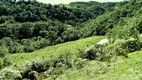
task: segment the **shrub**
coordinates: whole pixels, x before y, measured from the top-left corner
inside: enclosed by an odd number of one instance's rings
[[[39,78],[38,72],[39,73],[44,72],[48,70],[50,67],[50,61],[49,61],[42,59],[35,59],[35,61],[34,59],[32,63],[30,63],[28,62],[21,67],[20,71],[23,78],[23,79],[26,78],[30,79],[34,79],[37,80],[35,79]]]
[[[66,70],[73,67],[73,62],[74,64],[73,60],[74,62],[74,56],[70,53],[63,53],[65,54],[61,54],[59,57],[53,58],[51,56],[50,60],[48,60],[49,59],[45,60],[49,62],[50,61],[50,68],[46,71],[45,70],[45,75],[44,73],[45,77],[52,76],[57,76],[61,74]]]
[[[1,70],[2,74],[2,80],[22,80],[22,75],[21,77],[20,72],[15,70],[11,68],[5,68]]]
[[[96,59],[94,60],[105,61],[109,61],[112,57],[116,56],[120,56],[129,57],[126,55],[130,52],[132,52],[140,50],[141,48],[142,43],[138,40],[133,38],[131,38],[127,40],[121,40],[123,39],[119,40],[119,39],[110,44],[105,45],[99,44],[95,44],[95,45],[88,48],[84,51],[85,52],[81,54],[80,57],[83,58],[91,60],[92,60]]]
[[[113,57],[114,56],[121,56],[122,55],[126,57],[127,56],[127,52],[126,49],[121,47],[124,42],[125,44],[125,40],[117,40],[115,41],[113,42],[115,43],[110,44],[107,46],[105,48],[106,51],[105,60],[107,60]]]
[[[29,72],[33,71],[32,70],[31,67],[31,63],[28,62],[24,64],[20,69],[20,73],[23,79],[24,78],[28,78]]]
[[[28,46],[26,46],[28,45],[24,46],[24,52],[33,52],[34,51],[34,47],[32,45]]]
[[[71,68],[73,64],[72,62],[73,58],[71,57],[74,56],[70,54],[72,53],[66,53],[61,55],[56,59],[54,60],[53,64],[54,68],[60,67],[58,66],[61,65],[61,64],[66,66],[63,67]]]
[[[127,23],[131,25],[124,25],[122,28],[121,26],[117,26],[111,30],[106,34],[109,38],[113,38],[115,40],[119,39],[123,39],[128,40],[130,38],[136,38],[137,40],[139,33],[139,32],[136,27],[132,27],[135,26],[130,24],[130,23]]]
[[[8,50],[9,48],[9,53],[22,53],[24,48],[24,47],[20,45],[20,44],[15,42],[13,45],[9,46]]]
[[[48,31],[44,30],[39,32],[39,36],[44,37],[48,36],[49,35]]]
[[[29,72],[28,78],[29,76],[30,80],[38,80],[39,79],[39,75],[38,72],[34,71],[30,71],[32,72]]]
[[[102,45],[103,44],[95,44],[95,45],[90,47],[85,50],[83,54],[80,55],[81,58],[89,59],[90,60],[95,60],[93,59],[99,60],[103,60],[104,58],[105,48],[106,44]]]
[[[91,49],[87,49],[82,55],[81,53],[81,58],[85,58],[90,60],[94,60],[96,56],[97,51],[93,48],[89,48]]]
[[[23,65],[20,69],[20,73],[22,77],[22,79],[29,79],[33,80],[31,79],[37,80],[50,77],[54,77],[59,75],[63,73],[66,70],[73,67],[73,65],[77,65],[84,64],[83,62],[86,62],[82,60],[84,59],[81,59],[81,61],[76,59],[76,57],[70,53],[65,53],[67,54],[63,54],[58,57],[50,57],[47,59],[36,59],[32,61],[34,62],[30,63],[29,62]]]
[[[50,41],[47,39],[42,38],[39,42],[39,47],[42,48],[50,45]]]
[[[0,57],[4,57],[8,52],[8,49],[6,47],[2,46],[0,46]]]
[[[2,59],[0,57],[0,70],[3,66]]]
[[[77,58],[74,62],[75,68],[76,66],[79,70],[80,69],[84,66],[86,61],[87,61],[87,59]]]
[[[11,60],[10,59],[6,57],[6,58],[3,59],[3,66],[8,66],[12,64]]]
[[[35,50],[34,45],[32,40],[28,39],[22,39],[21,42],[22,45],[24,45],[24,52],[33,52]]]
[[[128,40],[124,43],[123,42],[122,48],[126,48],[129,52],[132,52],[137,51],[141,49],[141,45],[142,43],[138,40],[132,38]]]
[[[40,73],[40,72],[44,72],[49,69],[50,65],[50,63],[49,62],[44,60],[36,59],[37,60],[33,60],[32,64],[31,67],[32,65],[32,70],[36,71]]]

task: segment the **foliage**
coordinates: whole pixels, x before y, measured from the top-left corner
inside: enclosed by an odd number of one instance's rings
[[[8,79],[21,80],[22,78],[22,76],[21,76],[19,71],[13,70],[13,68],[5,68],[1,70],[2,74],[1,76],[0,74],[2,80],[3,79]]]
[[[2,46],[0,48],[0,57],[4,57],[8,52],[8,49],[6,47]]]
[[[3,66],[8,66],[12,64],[11,60],[9,58],[5,57],[3,60]]]
[[[2,59],[0,59],[0,70],[3,66]]]
[[[141,41],[134,38],[129,38],[131,39],[125,40],[121,39],[117,40],[112,43],[106,44],[108,45],[102,44],[95,44],[95,45],[88,48],[84,51],[85,52],[81,54],[80,57],[83,58],[91,60],[107,61],[108,61],[115,56],[122,56],[127,57],[128,54],[127,53],[138,51],[140,50],[142,46],[141,47],[142,43],[140,42]]]
[[[112,61],[108,63],[104,62],[95,61],[95,60],[87,62],[83,68],[79,69],[70,69],[68,70],[63,74],[58,77],[57,76],[57,80],[74,80],[83,79],[87,80],[90,79],[101,80],[99,79],[106,80],[110,80],[110,79],[114,80],[118,79],[116,80],[128,80],[132,79],[131,80],[135,79],[137,80],[141,80],[141,74],[142,74],[141,70],[142,66],[141,62],[142,58],[141,59],[142,53],[141,55],[142,51],[138,51],[138,52],[129,53],[128,56],[130,58],[119,57],[121,56],[117,57],[114,57],[115,61]],[[47,80],[51,79],[49,78],[47,79],[45,80]]]
[[[49,45],[53,45],[69,41],[71,41],[86,37],[88,37],[93,35],[95,34],[91,34],[96,32],[92,31],[88,31],[91,30],[92,29],[87,28],[88,32],[86,29],[83,25],[88,20],[96,18],[100,15],[104,14],[108,10],[110,10],[109,6],[112,6],[111,10],[113,10],[115,5],[118,3],[104,3],[90,2],[86,3],[80,2],[80,4],[77,3],[79,2],[68,4],[70,5],[62,5],[64,4],[55,5],[40,3],[34,0],[24,1],[26,0],[13,1],[9,0],[5,1],[1,0],[3,1],[0,1],[0,11],[0,34],[1,43],[5,45],[8,47],[8,51],[11,53],[32,52],[37,49],[39,49],[45,47]],[[10,39],[9,43],[7,44],[2,40],[8,37]],[[23,40],[27,39],[27,44],[22,44]],[[80,6],[87,5],[87,8],[83,7]],[[104,9],[107,7],[109,9]],[[39,40],[39,43],[35,43],[38,42]],[[76,7],[79,6],[81,7]]]
[[[35,80],[39,79],[43,79],[46,78],[50,76],[62,74],[66,69],[71,68],[73,64],[71,60],[73,58],[68,58],[72,55],[64,54],[66,55],[61,55],[57,58],[53,58],[51,57],[47,59],[37,59],[32,61],[34,62],[30,63],[28,62],[21,67],[20,69],[20,73],[23,79],[27,78],[28,79],[37,79]],[[44,76],[40,76],[41,73],[43,73],[42,75]],[[50,74],[49,72],[50,70]]]
[[[139,38],[139,34],[142,32],[141,25],[142,23],[140,14],[142,9],[141,4],[141,0],[134,0],[117,3],[106,3],[92,2],[94,1],[88,2],[74,2],[67,5],[62,4],[56,5],[47,4],[41,3],[34,1],[30,1],[21,0],[17,2],[16,1],[12,2],[11,0],[5,1],[0,1],[0,40],[0,56],[5,58],[0,59],[0,69],[10,65],[16,67],[22,64],[27,60],[32,61],[31,63],[27,63],[20,68],[20,71],[15,72],[11,70],[4,71],[0,72],[0,77],[2,72],[2,78],[10,79],[34,79],[41,80],[45,78],[58,79],[56,78],[65,73],[67,77],[72,77],[68,71],[73,71],[73,74],[81,71],[84,72],[80,79],[87,79],[85,80],[91,79],[95,76],[103,77],[99,75],[99,74],[103,74],[107,73],[108,69],[112,69],[114,64],[109,63],[113,58],[117,58],[121,56],[128,57],[128,53],[141,50],[142,44],[141,38]],[[76,42],[72,44],[72,42],[63,44],[59,43],[76,40],[82,38],[88,37],[95,35],[107,35],[109,41],[105,44],[100,44],[98,43],[88,48],[83,52],[85,48],[95,43],[103,37],[96,37],[94,42],[94,38],[88,39],[84,42],[82,41]],[[8,53],[18,53],[20,54],[8,55],[4,55]],[[32,52],[34,53],[28,54],[22,54],[22,52]],[[41,58],[39,59],[31,60],[34,58]],[[46,49],[41,49],[47,46],[50,47],[44,48]],[[56,45],[52,47],[48,45]],[[54,44],[60,44],[59,46]],[[129,68],[130,65],[126,67]],[[75,75],[80,75],[79,73]],[[42,50],[37,50],[38,49]]]
[[[46,78],[52,78],[52,79],[57,77],[58,75],[62,74],[67,70],[74,67],[78,66],[78,70],[79,69],[85,65],[86,60],[82,59],[78,59],[79,53],[78,53],[80,49],[81,51],[83,50],[88,46],[89,46],[99,41],[99,40],[105,38],[102,36],[94,36],[96,37],[92,37],[79,40],[71,42],[61,44],[53,46],[47,47],[45,49],[37,50],[29,54],[20,53],[12,55],[8,55],[4,56],[7,57],[11,60],[12,64],[11,66],[15,68],[13,69],[16,69],[16,71],[20,69],[20,75],[24,75],[30,79],[32,77],[36,78],[35,77],[39,79],[40,76],[40,80]],[[24,66],[21,66],[22,65]]]
[[[136,14],[132,14],[131,11],[139,11],[138,6],[136,6],[134,10],[126,0],[126,2],[114,3],[101,3],[90,1],[92,2],[74,2],[67,5],[60,4],[58,5],[45,4],[34,1],[30,2],[30,1],[26,2],[24,1],[20,1],[15,3],[11,2],[1,2],[1,8],[0,6],[1,12],[0,11],[1,18],[0,16],[1,21],[0,30],[0,38],[2,39],[5,37],[10,37],[14,43],[15,47],[8,46],[9,48],[10,53],[25,52],[31,52],[37,49],[39,49],[49,45],[53,45],[69,41],[77,40],[78,39],[95,35],[104,35],[109,32],[109,30],[113,28],[118,25],[119,26],[125,26],[119,20],[123,19],[121,18],[133,17],[137,16]],[[42,42],[44,39],[45,43],[49,40],[49,44],[47,45],[42,45],[40,46],[36,44],[36,48],[34,42],[36,42],[40,36],[41,39],[42,37]],[[21,41],[25,39],[30,39],[31,42],[30,42],[29,46],[28,46],[21,44]],[[141,3],[137,3],[138,5]],[[120,9],[117,8],[120,7]],[[130,9],[127,8],[130,7]]]

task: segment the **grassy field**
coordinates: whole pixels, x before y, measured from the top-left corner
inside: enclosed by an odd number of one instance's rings
[[[88,38],[77,40],[78,41],[73,41],[57,45],[53,46],[50,46],[43,49],[37,50],[31,53],[20,53],[4,56],[10,58],[11,62],[12,60],[12,65],[16,65],[19,66],[27,62],[27,61],[31,62],[33,59],[42,58],[46,58],[50,56],[54,56],[55,57],[61,55],[59,54],[63,54],[69,52],[73,54],[78,54],[79,52],[79,50],[83,50],[87,48],[87,46],[90,46],[94,44],[100,40],[104,38],[104,36],[96,36]]]
[[[112,59],[112,62],[99,62],[94,60],[92,61],[88,61],[85,66],[81,69],[72,69],[68,70],[63,74],[58,77],[57,80],[142,80],[142,51],[137,51],[139,52],[129,53],[128,58],[125,58],[120,56],[114,59]],[[47,80],[49,80],[48,78]]]
[[[121,56],[112,58],[110,62],[102,62],[94,60],[86,61],[83,67],[81,68],[77,68],[76,66],[67,70],[62,74],[57,77],[56,80],[142,80],[142,51],[138,51],[136,52],[130,53],[128,54],[128,58],[125,58]],[[106,37],[103,36],[95,36],[93,37],[82,39],[75,41],[65,43],[53,46],[46,47],[46,48],[35,51],[31,53],[20,53],[16,54],[8,55],[5,57],[9,57],[12,62],[12,65],[17,65],[18,67],[27,62],[27,61],[30,62],[35,59],[42,58],[47,58],[50,56],[57,57],[62,54],[68,53],[69,52],[73,54],[78,55],[79,53],[79,51],[83,50],[99,41],[100,40]],[[49,78],[45,80],[51,80],[54,78]]]

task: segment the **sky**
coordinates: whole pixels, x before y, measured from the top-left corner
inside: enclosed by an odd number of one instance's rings
[[[57,4],[64,3],[62,4],[67,4],[71,2],[80,1],[89,2],[87,1],[92,1],[105,2],[116,2],[125,1],[123,0],[37,0],[40,2],[46,3]]]

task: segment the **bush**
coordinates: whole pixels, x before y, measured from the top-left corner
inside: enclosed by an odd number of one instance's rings
[[[6,58],[3,59],[3,66],[8,66],[12,64],[11,60],[10,59],[6,57]]]
[[[33,52],[35,50],[33,46],[34,45],[29,45],[31,46],[24,46],[24,52]]]
[[[42,48],[50,45],[50,41],[47,39],[42,38],[39,42],[38,40],[39,44],[39,47]]]
[[[24,52],[33,52],[35,50],[34,45],[32,40],[28,39],[22,39],[21,42],[22,45],[24,45]]]
[[[49,35],[48,31],[44,30],[43,31],[39,31],[39,36],[44,37],[48,36]]]
[[[50,62],[43,60],[35,59],[37,60],[33,60],[32,64],[31,67],[32,65],[32,70],[36,71],[40,73],[40,72],[44,72],[49,69],[50,65]]]
[[[86,61],[87,61],[87,59],[77,58],[74,62],[74,66],[78,68],[79,69],[80,69],[84,66]]]
[[[72,62],[73,57],[72,59],[73,56],[71,54],[67,53],[67,54],[60,55],[59,57],[53,58],[52,57],[47,59],[36,59],[32,61],[34,62],[30,63],[29,62],[25,64],[20,68],[20,72],[23,79],[27,78],[28,79],[39,79],[47,77],[61,74],[66,70],[72,67],[73,65],[74,59]],[[44,73],[42,74],[41,74],[40,73]],[[39,74],[41,75],[39,76]]]
[[[90,47],[85,50],[83,54],[80,55],[81,58],[89,59],[90,60],[95,60],[93,59],[98,60],[103,60],[104,58],[105,48],[106,44],[102,45],[103,44],[95,44],[95,45]]]
[[[113,42],[115,43],[110,44],[107,46],[105,48],[106,51],[105,60],[107,60],[115,56],[121,56],[122,55],[126,57],[127,55],[128,50],[127,52],[126,49],[121,47],[124,42],[125,44],[125,40],[117,40],[115,41]]]
[[[142,43],[138,40],[132,38],[128,40],[124,43],[123,42],[122,48],[126,48],[129,52],[132,52],[137,51],[141,49],[141,45]]]
[[[3,63],[1,58],[0,61],[0,70],[3,66]]]
[[[35,79],[36,80],[37,79],[38,80],[39,76],[38,73],[41,73],[47,71],[50,67],[50,61],[42,59],[35,59],[35,61],[34,59],[32,63],[30,63],[28,62],[21,67],[20,71],[23,78],[23,79],[26,78],[31,79]]]
[[[131,27],[135,25],[124,25],[123,27],[119,26],[117,26],[109,31],[108,32],[106,35],[110,38],[113,38],[115,40],[119,39],[123,39],[128,40],[130,38],[134,38],[138,39],[139,32],[136,27]],[[128,24],[130,24],[129,22]]]
[[[9,53],[22,53],[24,48],[25,47],[18,45],[20,46],[17,46],[9,47]]]
[[[9,51],[9,53],[22,53],[24,48],[22,45],[17,42],[13,42],[13,45],[11,45],[8,47]]]
[[[85,58],[90,60],[94,60],[96,56],[97,50],[96,52],[95,48],[88,48],[87,51],[86,49],[84,53],[80,55],[82,57],[80,58]]]
[[[11,68],[5,68],[1,70],[2,75],[0,76],[2,76],[2,80],[22,80],[22,75],[21,77],[20,72],[15,70]]]
[[[39,76],[38,72],[34,71],[31,71],[28,76],[30,79],[31,80],[39,80]]]
[[[23,79],[24,78],[29,78],[29,74],[32,70],[31,63],[28,62],[24,64],[20,69],[20,73]]]
[[[95,44],[95,45],[88,48],[84,51],[85,52],[81,54],[80,57],[83,58],[91,60],[95,60],[94,59],[96,60],[103,61],[109,61],[112,57],[116,56],[120,56],[129,57],[127,56],[128,54],[128,53],[140,50],[142,46],[141,47],[142,43],[138,40],[133,38],[131,38],[127,40],[117,40],[110,44],[106,45]]]
[[[8,52],[8,49],[6,47],[2,46],[0,46],[0,57],[4,57]]]

